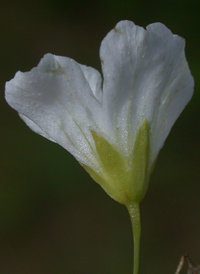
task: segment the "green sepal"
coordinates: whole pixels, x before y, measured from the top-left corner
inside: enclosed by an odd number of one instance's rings
[[[116,147],[108,142],[105,138],[98,134],[94,131],[91,131],[96,148],[96,149],[101,165],[101,172],[97,172],[90,168],[84,165],[82,165],[94,180],[101,185],[104,190],[114,199],[119,202],[125,205],[129,204],[133,201],[139,203],[143,198],[146,192],[148,185],[149,178],[148,173],[149,151],[149,131],[148,124],[147,120],[144,120],[141,125],[137,133],[134,145],[133,152],[129,160],[124,157],[116,148]]]
[[[148,168],[150,167],[148,166],[149,160],[149,131],[148,124],[147,120],[144,120],[139,129],[137,133],[132,156],[132,170],[134,186],[134,190],[132,195],[134,196],[134,201],[136,202],[140,202],[143,198],[146,193],[148,187],[149,179]]]

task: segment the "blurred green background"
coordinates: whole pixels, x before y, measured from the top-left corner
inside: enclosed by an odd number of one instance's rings
[[[196,83],[194,97],[174,126],[160,154],[153,174],[148,192],[141,205],[142,230],[140,274],[174,273],[181,255],[189,253],[193,261],[200,264],[200,130],[199,122],[200,94],[200,0],[153,0],[95,0],[65,0],[48,0],[0,1],[0,62],[1,66],[0,83],[2,94],[0,101],[0,115],[1,123],[0,146],[1,155],[0,162],[0,274],[83,274],[94,273],[125,274],[132,273],[132,237],[130,221],[126,208],[108,197],[100,187],[96,184],[67,151],[55,144],[33,133],[19,118],[16,112],[7,105],[4,99],[4,83],[12,78],[17,70],[26,71],[37,65],[41,57],[47,52],[70,57],[81,63],[100,69],[100,64],[98,52],[101,40],[121,19],[128,19],[144,27],[150,23],[160,21],[176,33],[186,39],[186,55]]]

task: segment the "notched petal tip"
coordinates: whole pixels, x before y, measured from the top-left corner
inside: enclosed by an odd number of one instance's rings
[[[166,36],[164,35],[172,36],[174,35],[169,28],[166,27],[163,23],[159,22],[154,22],[156,23],[152,23],[146,26],[146,30],[149,31],[157,33],[159,35]]]
[[[37,68],[38,69],[43,72],[49,73],[53,73],[60,72],[62,69],[62,67],[55,55],[54,55],[50,53],[46,53],[48,54],[45,54],[43,58],[40,61]],[[35,67],[34,69],[36,69]]]
[[[122,35],[126,33],[126,30],[132,28],[136,26],[133,22],[127,20],[123,20],[123,21],[118,22],[116,25],[110,32],[111,33],[113,32],[119,34],[117,35]]]
[[[128,28],[131,28],[136,27],[135,23],[131,21],[127,20],[123,20],[119,22],[118,22],[112,31],[117,31],[115,32],[123,33],[124,30]]]

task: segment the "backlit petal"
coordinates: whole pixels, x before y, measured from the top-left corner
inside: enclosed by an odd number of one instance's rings
[[[132,151],[136,135],[138,128],[145,119],[148,121],[150,132],[150,146],[151,150],[150,161],[150,168],[163,144],[172,126],[179,115],[192,96],[194,83],[185,57],[184,48],[185,43],[183,39],[175,35],[161,23],[157,23],[149,25],[146,30],[128,21],[123,21],[118,23],[114,29],[109,33],[102,42],[100,53],[104,78],[103,93],[103,104],[104,112],[107,117],[107,127],[112,127],[115,134],[116,140],[118,140],[123,151],[127,151],[127,155]]]
[[[24,119],[29,126],[35,131],[41,134],[40,128],[44,132],[42,135],[50,139],[54,140],[74,155],[82,163],[92,167],[96,165],[95,151],[93,145],[93,140],[90,130],[96,130],[96,117],[100,108],[100,104],[93,94],[79,64],[68,58],[55,56],[48,53],[41,61],[37,67],[26,73],[18,72],[12,80],[6,84],[6,99],[10,105],[29,120]]]

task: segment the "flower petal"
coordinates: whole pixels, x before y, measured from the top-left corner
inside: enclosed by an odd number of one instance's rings
[[[42,136],[52,141],[53,142],[57,142],[53,139],[45,132],[36,124],[31,120],[27,118],[27,117],[22,114],[19,113],[20,118],[25,122],[27,126],[31,128],[33,131]]]
[[[101,89],[102,83],[102,78],[100,73],[96,70],[94,68],[83,65],[80,65],[81,68],[83,72],[86,79],[87,80],[94,95],[98,100],[100,103],[102,100],[102,87]]]
[[[18,72],[13,79],[6,84],[6,89],[5,93],[7,102],[22,115],[23,120],[35,131],[49,139],[55,141],[66,149],[77,158],[78,161],[93,168],[98,165],[95,156],[94,143],[91,134],[91,130],[97,130],[96,121],[99,115],[100,108],[100,104],[92,92],[79,64],[68,58],[48,54],[40,61],[39,66],[26,73]]]
[[[150,121],[151,119],[151,162],[153,163],[164,143],[173,125],[178,117],[192,97],[194,89],[194,80],[191,74],[185,55],[185,40],[177,35],[173,35],[170,30],[160,23],[155,23],[147,26],[147,30],[149,33],[149,41],[153,43],[155,48],[155,42],[157,45],[157,50],[159,53],[159,57],[158,55],[160,69],[157,75],[160,80],[160,92],[158,91],[153,100],[150,100],[150,104],[147,115]],[[160,97],[158,101],[157,95]]]
[[[137,77],[136,72],[137,67],[144,50],[143,45],[146,34],[144,29],[135,25],[133,22],[125,21],[120,21],[113,30],[109,32],[102,42],[100,49],[100,56],[102,64],[102,69],[104,78],[103,89],[103,104],[104,114],[107,119],[105,119],[105,126],[112,129],[115,133],[114,139],[116,143],[119,143],[121,147],[121,151],[131,157],[131,152],[136,135],[136,132],[140,125],[132,124],[130,126],[130,117],[131,119],[130,109],[132,106],[136,109],[137,103],[133,93],[134,84]],[[132,140],[130,145],[130,139]]]
[[[100,55],[102,62],[102,68],[104,77],[103,94],[103,104],[104,112],[108,120],[107,125],[112,126],[119,143],[123,146],[122,150],[126,149],[128,155],[132,151],[137,131],[140,126],[145,119],[148,121],[150,132],[150,145],[151,149],[149,169],[150,169],[169,132],[175,121],[192,96],[194,83],[185,57],[184,48],[185,43],[182,38],[175,35],[161,23],[157,23],[149,25],[146,30],[128,21],[121,21],[116,26],[105,38],[102,42],[100,51]]]

